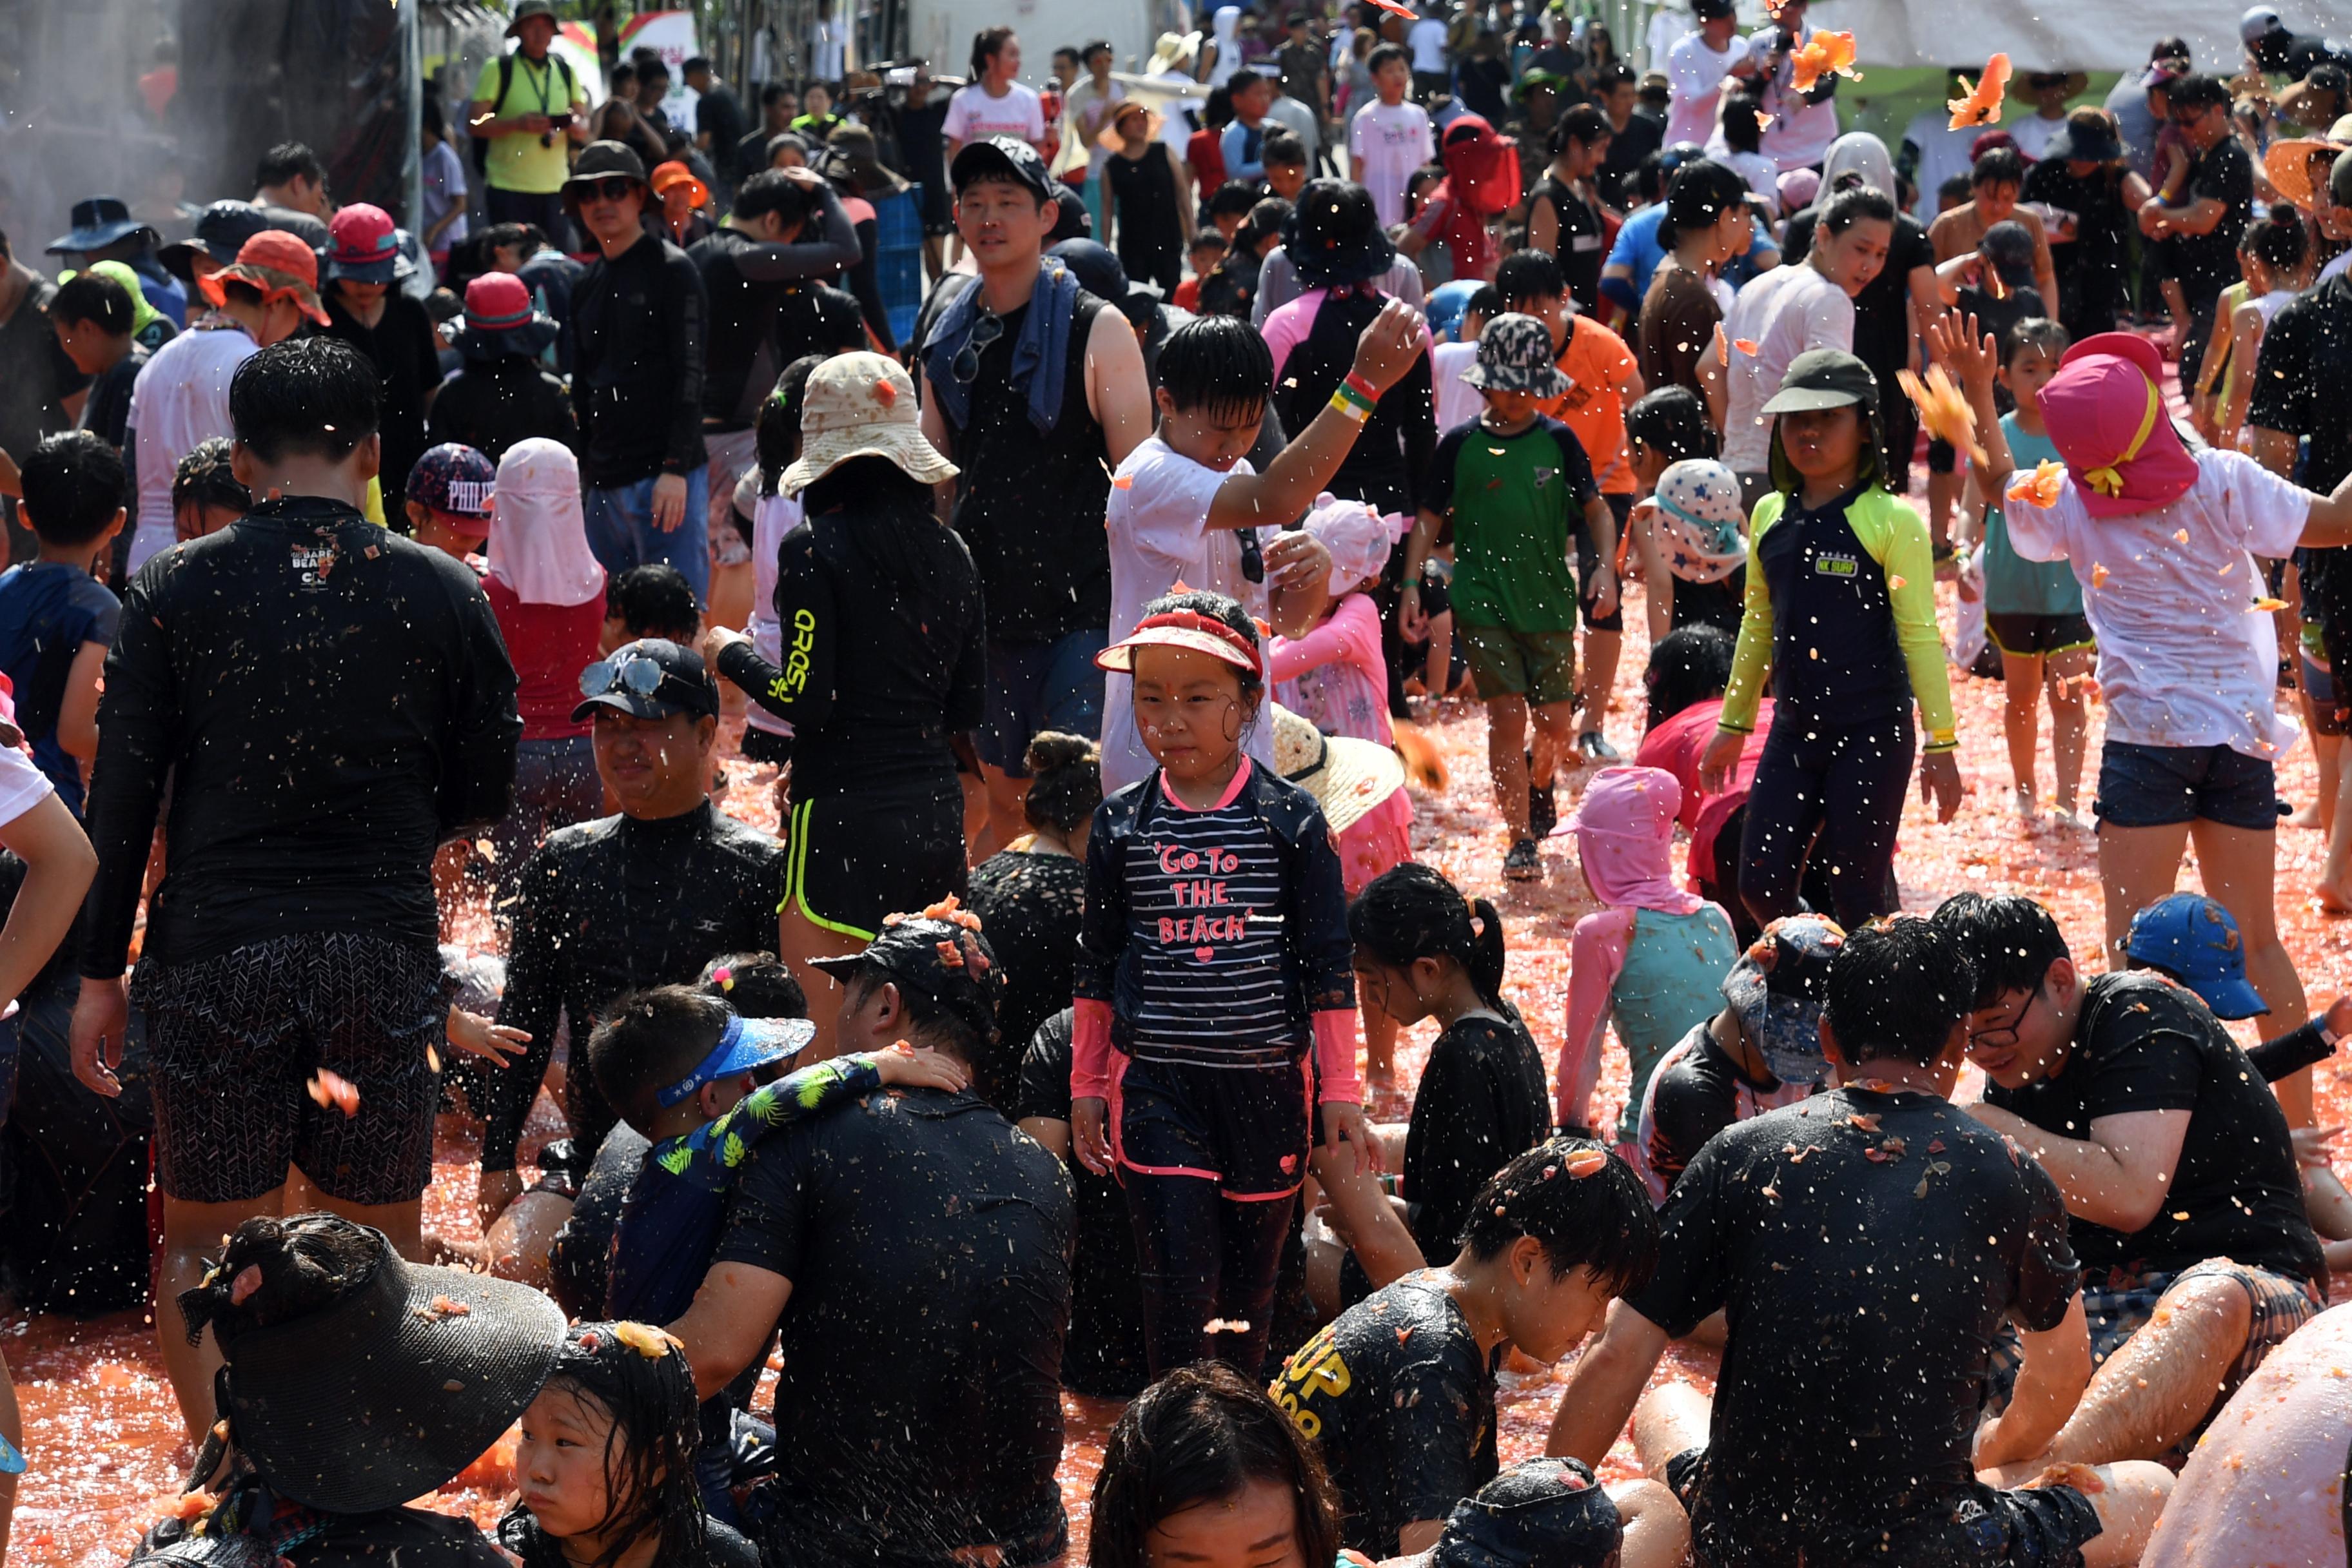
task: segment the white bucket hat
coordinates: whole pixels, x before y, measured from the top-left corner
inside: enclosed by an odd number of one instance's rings
[[[802,454],[782,474],[780,489],[785,496],[795,496],[838,466],[857,457],[885,457],[912,479],[929,484],[955,477],[959,471],[921,433],[914,385],[898,362],[872,352],[856,352],[829,359],[810,376],[804,395]]]

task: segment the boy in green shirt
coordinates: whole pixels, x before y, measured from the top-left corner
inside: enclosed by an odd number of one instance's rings
[[[1508,312],[1492,319],[1480,334],[1477,361],[1462,379],[1480,391],[1486,407],[1479,418],[1447,431],[1439,444],[1419,519],[1408,545],[1399,626],[1408,642],[1423,634],[1419,585],[1423,565],[1450,517],[1455,567],[1450,598],[1468,663],[1488,710],[1490,764],[1501,810],[1514,840],[1502,869],[1513,879],[1538,879],[1542,872],[1536,841],[1556,825],[1552,788],[1559,759],[1572,749],[1576,692],[1575,631],[1579,619],[1572,528],[1580,511],[1599,561],[1615,559],[1614,515],[1600,495],[1585,449],[1567,426],[1538,411],[1570,390],[1554,360],[1550,331],[1534,316]],[[1604,616],[1614,608],[1615,584],[1604,580],[1594,610]],[[1530,707],[1536,729],[1532,752],[1527,749]]]

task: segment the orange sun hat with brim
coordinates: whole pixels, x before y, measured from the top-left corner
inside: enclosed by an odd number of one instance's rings
[[[688,165],[682,161],[669,161],[657,165],[652,170],[648,182],[652,190],[658,195],[682,184],[688,189],[692,206],[698,209],[708,205],[710,198],[708,187],[693,174]]]
[[[259,290],[267,303],[290,298],[307,317],[323,327],[331,321],[318,295],[318,255],[299,237],[283,230],[265,229],[244,242],[234,263],[196,279],[204,294],[215,306],[226,305],[225,285],[231,280],[243,282]]]
[[[2084,339],[2065,353],[2059,371],[2039,394],[2046,426],[2090,515],[2099,517],[2128,515],[2165,506],[2187,493],[2196,481],[2199,468],[2169,419],[2161,384],[2162,362],[2153,342],[2130,333],[2102,333]]]
[[[1196,652],[1232,665],[1256,680],[1264,679],[1263,661],[1257,645],[1215,616],[1191,610],[1177,610],[1144,617],[1131,635],[1097,655],[1094,662],[1102,669],[1132,675],[1135,649],[1150,647],[1163,647]]]

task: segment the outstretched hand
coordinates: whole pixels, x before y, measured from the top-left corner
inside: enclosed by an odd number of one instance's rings
[[[1352,369],[1381,392],[1385,392],[1402,377],[1426,346],[1426,331],[1421,314],[1402,300],[1391,298],[1360,333]]]
[[[1992,395],[1999,362],[1998,345],[1990,333],[1981,333],[1975,314],[1945,313],[1929,322],[1926,333],[1933,362],[1944,365],[1973,399],[1980,394],[1989,397]]]

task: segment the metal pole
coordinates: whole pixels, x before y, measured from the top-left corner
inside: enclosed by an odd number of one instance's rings
[[[421,15],[422,0],[393,0],[404,82],[404,145],[402,169],[407,226],[422,241],[423,189],[421,125],[424,93]]]

